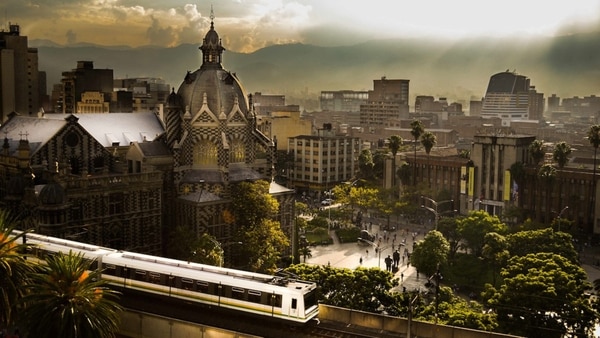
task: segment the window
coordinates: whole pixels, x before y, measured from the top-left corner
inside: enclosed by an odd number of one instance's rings
[[[297,309],[297,299],[293,298],[292,300],[291,307],[293,309]]]

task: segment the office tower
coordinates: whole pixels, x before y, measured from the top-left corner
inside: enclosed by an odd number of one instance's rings
[[[9,24],[9,31],[0,31],[0,122],[3,123],[11,112],[16,112],[23,115],[34,116],[39,112],[41,106],[40,99],[46,93],[41,93],[40,86],[40,80],[38,68],[38,52],[37,48],[29,48],[27,36],[20,36],[20,29],[19,25],[13,24]],[[41,89],[45,89],[45,84]]]
[[[384,126],[389,119],[397,119],[408,118],[409,106],[409,80],[399,79],[389,79],[383,77],[379,80],[374,80],[374,89],[368,92],[368,102],[360,106],[360,117],[361,125],[370,127],[379,126]]]
[[[481,116],[486,117],[497,117],[502,119],[502,126],[510,126],[510,121],[519,120],[526,120],[530,119],[530,79],[524,76],[507,70],[507,71],[495,74],[490,79],[482,107]]]

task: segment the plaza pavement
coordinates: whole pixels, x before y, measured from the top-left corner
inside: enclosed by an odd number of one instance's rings
[[[385,269],[385,258],[393,253],[391,238],[395,235],[394,249],[398,247],[398,243],[405,239],[405,247],[412,253],[413,243],[423,239],[425,233],[431,229],[432,225],[401,224],[397,230],[388,232],[390,238],[387,242],[382,240],[380,247],[382,248],[381,253],[375,253],[375,248],[364,244],[360,244],[356,242],[346,243],[337,238],[334,231],[330,230],[330,235],[333,239],[333,245],[320,245],[311,247],[311,257],[307,257],[306,264],[317,265],[330,265],[334,267],[354,269],[361,266],[368,268],[375,267]],[[398,278],[399,284],[393,291],[402,291],[404,286],[406,291],[421,290],[426,290],[427,277],[422,274],[417,275],[416,269],[411,265],[407,265],[407,260],[400,261],[399,269],[394,275]],[[586,247],[581,255],[582,266],[586,272],[590,283],[600,278],[600,247]],[[381,221],[373,218],[369,233],[383,236]],[[404,247],[400,248],[400,254],[404,252]],[[411,234],[416,233],[414,240]]]
[[[365,244],[360,244],[356,242],[345,243],[335,236],[335,231],[331,230],[330,235],[333,239],[333,244],[329,245],[320,245],[311,247],[311,257],[307,257],[306,264],[317,265],[330,265],[334,267],[354,269],[360,267],[385,269],[385,259],[388,255],[392,256],[393,250],[398,248],[398,244],[405,240],[405,245],[400,247],[399,251],[401,255],[406,247],[410,253],[413,248],[414,243],[424,238],[424,232],[430,230],[425,226],[410,224],[400,225],[401,229],[388,232],[388,240],[386,241],[381,238],[381,252],[375,253],[375,247]],[[399,269],[394,275],[398,278],[399,286],[394,289],[400,291],[405,287],[406,291],[421,290],[425,289],[424,283],[428,281],[421,273],[418,277],[415,267],[407,265],[408,259],[400,260]],[[380,237],[383,237],[384,233],[380,226],[381,222],[376,219],[370,220],[368,218],[366,223],[372,222],[372,226],[367,226],[371,234],[376,234]],[[396,234],[396,241],[392,240]],[[413,233],[416,233],[413,241]],[[374,242],[378,242],[377,238]]]

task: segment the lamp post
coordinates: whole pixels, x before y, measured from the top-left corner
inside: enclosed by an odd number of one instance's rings
[[[560,233],[561,229],[561,219],[563,212],[567,210],[569,207],[570,206],[565,206],[560,212],[558,215],[557,220],[558,226],[558,230]]]
[[[421,198],[427,201],[432,205],[435,207],[433,208],[425,205],[425,203],[421,205],[421,208],[423,208],[431,212],[435,215],[435,230],[439,229],[438,228],[438,222],[442,214],[446,212],[455,212],[455,210],[449,210],[441,212],[438,211],[438,208],[441,204],[450,202],[453,203],[455,202],[451,199],[452,200],[446,200],[438,202],[428,197],[422,196],[421,197]]]

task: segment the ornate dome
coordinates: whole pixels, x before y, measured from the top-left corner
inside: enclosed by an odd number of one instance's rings
[[[222,54],[225,49],[221,44],[220,38],[214,28],[214,24],[211,20],[211,27],[205,36],[203,44],[200,48],[203,54],[201,67],[197,71],[187,73],[183,82],[180,86],[177,93],[181,98],[181,106],[193,115],[203,106],[204,95],[206,95],[208,108],[215,114],[218,115],[222,112],[228,114],[237,100],[240,110],[245,113],[248,112],[248,105],[246,93],[236,75],[223,69],[221,62],[222,60]]]
[[[64,203],[65,199],[65,192],[63,188],[60,184],[56,183],[52,183],[45,185],[42,189],[39,194],[39,198],[40,202],[44,205],[59,205]]]

